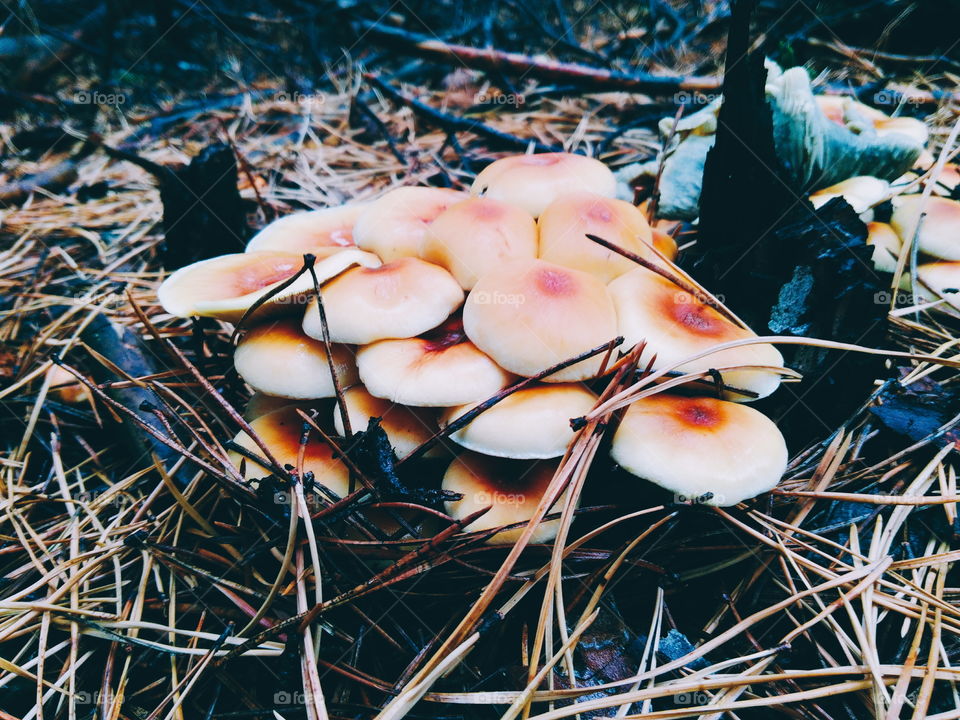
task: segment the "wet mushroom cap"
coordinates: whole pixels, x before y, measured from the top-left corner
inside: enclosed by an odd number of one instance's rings
[[[89,388],[78,380],[76,376],[62,366],[53,364],[47,372],[48,384],[48,395],[61,402],[72,405],[85,403],[93,400]]]
[[[540,245],[539,257],[544,260],[593,274],[605,283],[638,266],[635,262],[588,239],[587,234],[598,236],[634,254],[652,261],[656,258],[650,247],[653,241],[652,232],[642,212],[630,203],[585,191],[563,194],[552,202],[538,218]]]
[[[258,232],[248,243],[246,248],[246,252],[265,250],[288,252],[298,255],[306,253],[315,253],[322,248],[333,247],[345,248],[355,246],[352,236],[353,228],[359,217],[368,207],[368,203],[352,203],[346,205],[309,211],[297,212],[274,220]]]
[[[534,259],[538,251],[538,236],[536,223],[531,215],[519,207],[486,197],[474,197],[452,206],[437,217],[427,229],[421,251],[421,257],[447,269],[466,290],[472,289],[478,277],[506,262],[517,259]]]
[[[895,134],[902,134],[909,137],[921,146],[926,144],[929,139],[929,130],[924,122],[918,119],[909,117],[890,117],[874,121],[874,128],[880,137]]]
[[[660,393],[634,402],[628,407],[613,437],[610,454],[618,464],[633,475],[650,481],[678,495],[678,501],[730,506],[770,490],[776,486],[786,468],[788,456],[784,438],[775,424],[767,417],[749,406],[706,397],[684,397]]]
[[[427,337],[380,341],[360,348],[357,354],[357,363],[361,380],[369,392],[374,396],[406,405],[421,407],[449,407],[485,400],[510,384],[514,377],[458,332],[436,337]]]
[[[402,257],[418,257],[426,229],[434,219],[451,206],[466,199],[468,195],[462,192],[443,188],[419,187],[402,187],[388,192],[365,208],[353,228],[353,238],[358,247],[376,254],[384,262],[390,262]]]
[[[281,467],[288,466],[297,467],[304,421],[293,405],[258,417],[249,423],[252,430],[262,440]],[[349,469],[339,460],[335,458],[333,450],[312,428],[304,449],[303,473],[312,472],[316,481],[343,498],[349,491],[350,481]],[[238,469],[244,464],[244,478],[248,481],[273,474],[269,468],[235,451],[230,451],[230,459]],[[235,443],[259,458],[267,459],[254,439],[242,430],[234,439]]]
[[[701,299],[657,274],[644,268],[637,268],[610,283],[608,288],[616,308],[618,319],[618,331],[625,339],[623,347],[627,348],[642,341],[647,343],[639,361],[642,367],[656,354],[656,369],[664,368],[693,355],[723,343],[756,337],[753,332],[735,324]],[[697,372],[715,368],[744,365],[783,367],[783,358],[776,348],[768,344],[754,344],[725,349],[683,364],[677,370],[681,372]],[[777,372],[761,370],[728,370],[721,373],[725,383],[733,387],[750,391],[763,398],[773,392],[781,382]],[[746,400],[751,398],[730,393],[730,399]]]
[[[331,340],[342,343],[365,344],[384,339],[413,337],[436,327],[445,321],[462,303],[464,294],[458,282],[443,267],[412,257],[403,257],[375,268],[355,267],[329,282],[321,290]],[[316,299],[307,308],[303,321],[303,330],[312,337],[323,338],[322,325]]]
[[[176,271],[163,282],[158,290],[158,298],[165,311],[177,317],[207,316],[235,322],[263,296],[296,274],[304,265],[303,256],[277,251],[255,251],[223,255],[188,265]],[[344,249],[331,247],[317,252],[314,269],[321,283],[355,265],[374,267],[381,263],[376,256],[353,248]],[[302,308],[306,297],[314,291],[313,281],[309,273],[303,273],[293,284],[281,291],[255,312],[255,317]]]
[[[238,343],[234,356],[234,363],[237,371],[247,384],[259,392],[274,396],[301,399],[333,397],[335,392],[324,343],[306,335],[295,318],[285,318],[280,320],[264,322],[248,331]],[[340,387],[344,387],[357,382],[355,362],[350,349],[342,345],[332,344],[333,361]]]
[[[534,376],[552,366],[616,338],[616,311],[603,283],[591,274],[540,260],[512,262],[481,277],[468,295],[463,312],[464,329],[469,339],[503,368],[519,375]],[[604,360],[601,354],[577,363],[546,378],[549,383],[581,380],[596,376]]]
[[[402,459],[431,437],[437,429],[436,414],[432,409],[407,407],[372,395],[361,385],[356,385],[344,391],[344,398],[353,432],[366,430],[370,418],[381,418],[381,424],[398,458]],[[338,434],[343,435],[345,431],[339,407],[333,409],[334,426]]]
[[[890,224],[904,242],[909,242],[913,239],[921,212],[924,216],[918,236],[919,251],[943,260],[956,261],[960,259],[960,202],[949,198],[932,196],[924,200],[922,195],[901,195],[893,200],[894,209]]]
[[[468,532],[485,530],[528,521],[532,518],[559,465],[558,461],[544,461],[533,463],[495,458],[475,453],[466,452],[458,457],[448,468],[443,478],[442,489],[463,494],[462,499],[446,503],[446,512],[458,521],[490,505],[490,510],[463,529]],[[559,529],[560,519],[540,523],[531,538],[532,543],[545,543],[555,538]],[[524,530],[524,526],[494,534],[487,542],[491,544],[514,544]],[[553,506],[548,515],[562,511],[566,490]]]
[[[471,188],[471,194],[483,196],[520,206],[536,218],[559,196],[573,191],[589,191],[607,197],[615,197],[617,188],[616,177],[602,162],[584,156],[566,153],[544,153],[510,156],[496,160],[479,173]]]
[[[516,391],[483,412],[463,428],[451,434],[449,438],[465,448],[488,455],[519,459],[544,459],[562,456],[574,435],[571,419],[584,416],[595,405],[596,395],[576,382],[536,385]],[[476,403],[448,409],[442,414],[440,424],[446,426],[476,406]]]
[[[820,190],[810,195],[810,200],[815,208],[819,208],[835,197],[843,197],[857,214],[862,214],[889,196],[891,186],[886,181],[870,176],[857,176]]]
[[[662,255],[671,261],[676,260],[678,253],[678,246],[676,240],[673,236],[661,229],[656,227],[652,227],[651,231],[653,247]]]
[[[875,269],[883,272],[894,273],[896,269],[899,255],[903,242],[890,224],[882,222],[871,222],[867,224],[868,236],[865,243],[873,249],[871,258]]]
[[[255,391],[251,396],[244,407],[243,412],[243,418],[249,422],[257,418],[283,408],[295,405],[298,407],[316,407],[318,403],[314,400],[308,401],[304,401],[292,398],[268,395],[264,393]]]

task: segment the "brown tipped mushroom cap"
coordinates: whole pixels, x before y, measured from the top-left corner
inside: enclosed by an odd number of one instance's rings
[[[908,136],[920,145],[925,145],[929,139],[929,130],[924,122],[916,118],[904,117],[883,118],[874,121],[874,127],[878,135],[883,136],[894,134],[902,134]]]
[[[441,325],[462,303],[464,294],[458,282],[443,268],[416,258],[403,257],[375,268],[353,268],[323,286],[322,295],[331,340],[342,343],[365,344],[384,339],[413,337]],[[308,306],[303,319],[303,329],[311,337],[322,339],[322,325],[315,297]]]
[[[478,174],[471,188],[471,195],[481,195],[520,206],[535,217],[540,215],[548,205],[561,195],[577,191],[589,191],[607,197],[615,197],[617,186],[615,175],[602,162],[584,156],[566,153],[545,153],[509,156],[495,161]]]
[[[281,320],[265,322],[246,333],[238,344],[234,356],[234,363],[238,373],[254,390],[274,396],[301,399],[312,399],[335,396],[335,388],[330,372],[324,343],[307,336],[296,319],[286,318]],[[339,384],[342,388],[357,381],[357,375],[354,360],[350,349],[342,345],[330,345]]]
[[[464,331],[474,344],[506,370],[524,376],[534,376],[550,367],[616,338],[616,311],[603,283],[590,274],[541,260],[511,262],[481,277],[469,294],[463,312]],[[544,378],[551,383],[588,379],[598,374],[603,360],[601,356],[594,356]]]
[[[478,277],[506,262],[517,259],[534,259],[538,254],[538,236],[536,223],[531,215],[518,207],[490,198],[482,197],[469,199],[452,206],[437,217],[427,229],[421,253],[423,259],[446,268],[467,291],[473,287]]]
[[[386,193],[368,206],[360,216],[353,229],[353,238],[358,247],[375,253],[386,263],[402,257],[418,257],[426,229],[435,218],[451,206],[468,198],[466,193],[449,189],[425,187],[401,187]]]
[[[352,235],[353,228],[359,217],[368,207],[368,203],[353,203],[348,205],[294,213],[274,220],[258,232],[249,242],[246,248],[246,252],[268,250],[288,252],[298,255],[306,253],[315,253],[323,248],[334,247],[342,248],[355,246]]]
[[[844,125],[845,116],[849,109],[874,124],[890,119],[888,115],[883,112],[845,96],[833,95],[816,95],[815,100],[819,108],[828,119],[837,124]]]
[[[655,249],[669,260],[673,261],[677,258],[678,252],[678,246],[674,237],[660,228],[651,227],[652,243]]]
[[[357,354],[357,362],[361,380],[372,395],[405,405],[424,407],[444,407],[461,405],[486,399],[511,383],[512,376],[481,351],[457,329],[429,337],[382,341],[360,348]]]
[[[748,406],[710,398],[683,397],[661,393],[636,401],[628,407],[613,437],[610,454],[616,462],[632,474],[652,482],[681,496],[680,501],[696,501],[719,506],[730,506],[775,488],[785,470],[788,457],[784,438],[775,424],[760,412]]]
[[[561,195],[545,209],[538,219],[540,246],[539,257],[546,261],[591,273],[605,283],[638,266],[635,262],[586,238],[587,234],[595,235],[637,255],[649,259],[655,259],[649,246],[652,242],[652,232],[642,212],[628,202],[601,196],[591,192],[582,191]]]
[[[868,230],[867,245],[873,248],[872,256],[871,258],[875,269],[884,272],[895,273],[902,242],[893,227],[887,223],[879,222],[871,222],[867,224]]]
[[[462,499],[445,503],[448,515],[458,520],[489,506],[490,510],[463,529],[467,532],[485,530],[528,521],[532,518],[559,465],[556,460],[532,463],[495,458],[468,452],[458,457],[448,468],[443,478],[442,489],[463,494]],[[560,523],[559,518],[539,524],[531,538],[532,543],[544,543],[556,538]],[[524,526],[494,534],[487,542],[491,544],[514,544],[524,530]],[[565,490],[548,514],[558,513],[562,510],[566,494]]]
[[[857,176],[820,190],[810,195],[810,200],[815,208],[819,208],[835,197],[843,197],[858,214],[865,212],[889,196],[890,186],[886,181],[870,176]]]
[[[296,469],[304,422],[294,405],[260,416],[249,423],[252,430],[262,440],[281,467],[288,465]],[[316,481],[343,498],[349,491],[350,473],[346,466],[334,456],[332,448],[318,436],[315,431],[311,431],[304,450],[303,473],[312,472]],[[230,459],[238,469],[244,464],[244,476],[247,481],[273,474],[270,469],[232,450],[229,454]],[[245,432],[241,431],[234,439],[235,443],[257,457],[266,459],[258,444]]]
[[[656,368],[668,367],[685,358],[723,343],[755,337],[754,333],[735,324],[698,298],[657,274],[644,268],[638,268],[613,281],[608,287],[617,310],[619,332],[625,339],[624,348],[645,340],[647,344],[639,361],[642,367],[656,354]],[[783,358],[776,348],[767,343],[726,349],[684,364],[677,369],[682,372],[693,372],[733,365],[752,365],[782,367]],[[760,370],[733,370],[721,372],[724,382],[732,387],[752,391],[762,398],[773,392],[780,384],[780,377],[776,372]],[[731,399],[748,399],[732,394]]]
[[[589,412],[596,402],[596,396],[578,383],[536,385],[516,391],[482,413],[463,428],[451,434],[451,439],[467,449],[493,456],[520,459],[544,459],[562,456],[574,435],[570,421]],[[441,426],[445,426],[473,408],[475,404],[446,409],[441,418]]]
[[[303,256],[274,251],[256,251],[218,256],[183,267],[175,272],[163,282],[158,290],[158,299],[167,312],[178,317],[207,316],[235,322],[265,294],[297,273],[303,266]],[[321,283],[354,265],[376,267],[381,263],[376,256],[353,248],[329,248],[318,252],[314,269]],[[304,273],[295,282],[272,298],[255,312],[256,317],[284,311],[303,304],[303,299],[313,292],[313,282],[309,273]]]
[[[921,252],[945,260],[955,261],[960,260],[960,202],[945,197],[931,196],[924,201],[922,195],[903,195],[893,199],[894,208],[890,224],[904,242],[909,242],[913,239],[921,212],[925,213],[917,240]]]
[[[295,405],[298,407],[316,406],[317,403],[313,402],[303,401],[291,398],[275,396],[260,392],[254,392],[244,407],[243,414],[243,418],[249,422],[257,418],[283,408]]]
[[[353,432],[365,430],[371,418],[381,418],[381,426],[385,432],[398,458],[402,459],[433,435],[437,428],[436,413],[432,409],[407,407],[372,395],[361,385],[355,385],[344,392],[344,398]],[[334,428],[342,436],[345,431],[339,407],[334,407]]]

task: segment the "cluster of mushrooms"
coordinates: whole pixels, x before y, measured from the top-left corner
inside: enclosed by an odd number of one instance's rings
[[[178,270],[159,287],[159,302],[174,317],[207,316],[244,326],[234,357],[237,373],[255,392],[246,412],[252,428],[279,463],[297,467],[303,419],[297,408],[324,408],[318,420],[342,436],[377,418],[401,460],[455,419],[524,378],[538,379],[489,407],[449,437],[459,449],[443,476],[442,488],[462,497],[447,503],[447,512],[457,520],[490,506],[467,530],[515,526],[493,535],[491,542],[512,542],[532,514],[575,433],[570,420],[589,413],[598,399],[595,391],[612,364],[599,353],[540,378],[546,371],[622,335],[621,353],[643,342],[639,366],[690,374],[720,368],[722,383],[691,383],[632,402],[621,418],[609,447],[613,460],[629,472],[683,497],[728,506],[774,488],[786,468],[787,453],[783,437],[772,420],[742,402],[771,394],[781,382],[783,359],[773,346],[755,341],[709,353],[718,344],[757,337],[702,296],[669,280],[678,247],[670,235],[650,225],[640,208],[616,198],[616,178],[603,163],[580,155],[553,153],[512,156],[495,161],[479,174],[469,193],[428,187],[401,187],[374,201],[293,214],[272,222],[251,240],[245,252],[212,258]],[[348,493],[351,472],[323,439],[310,437],[299,466],[338,497]],[[237,465],[251,481],[271,474],[266,467],[237,455]],[[549,541],[556,533],[556,520],[540,525],[533,541]],[[313,255],[319,298],[310,273],[301,273],[305,254]],[[234,442],[256,454],[260,447],[244,432]],[[628,259],[631,254],[670,272],[661,274]],[[589,239],[590,234],[626,250],[626,256]],[[449,448],[436,447],[429,452],[450,458]],[[339,387],[346,412],[333,400]]]

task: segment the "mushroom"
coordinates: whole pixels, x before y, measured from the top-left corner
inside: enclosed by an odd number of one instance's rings
[[[372,395],[405,405],[424,407],[444,407],[461,405],[486,399],[508,385],[513,377],[467,339],[454,320],[436,332],[424,337],[381,341],[359,348],[357,355],[357,363],[361,380]]]
[[[438,216],[427,229],[421,251],[421,258],[446,268],[466,290],[472,289],[478,277],[510,260],[536,258],[538,250],[538,237],[536,223],[530,214],[516,206],[486,197],[475,197],[453,205]]]
[[[91,402],[92,398],[89,388],[78,380],[77,377],[61,366],[53,364],[47,372],[48,395],[64,404],[75,405]]]
[[[295,318],[285,318],[258,325],[245,334],[238,344],[234,356],[234,365],[240,376],[255,390],[273,396],[297,399],[311,399],[335,396],[335,387],[330,371],[324,343],[305,335]],[[331,345],[333,362],[339,386],[344,387],[357,381],[357,375],[353,357],[349,348],[342,345]]]
[[[235,322],[262,297],[293,276],[304,266],[303,256],[277,251],[255,251],[245,253],[227,254],[194,263],[176,271],[162,283],[157,293],[159,302],[168,313],[178,317],[207,316]],[[375,267],[381,263],[376,256],[353,248],[345,249],[332,247],[317,252],[314,270],[320,283],[355,265]],[[281,312],[291,306],[301,306],[314,288],[311,273],[303,273],[297,280],[274,296],[254,313],[258,316]]]
[[[574,383],[538,384],[516,391],[483,412],[464,427],[450,435],[451,439],[465,448],[488,455],[518,459],[544,459],[562,456],[574,435],[570,420],[585,415],[595,404],[596,396],[582,385]],[[448,409],[442,414],[440,424],[446,426],[476,406],[476,403]]]
[[[365,208],[353,228],[353,238],[358,247],[375,253],[386,263],[402,257],[418,256],[426,229],[432,221],[449,207],[467,198],[468,194],[450,189],[424,187],[401,187],[388,192]]]
[[[890,224],[881,222],[871,222],[867,224],[868,233],[866,244],[873,248],[871,259],[876,270],[889,273],[895,273],[902,244],[902,241]]]
[[[402,257],[375,268],[360,267],[351,269],[323,286],[322,295],[331,341],[344,343],[366,344],[384,339],[414,337],[440,325],[463,303],[464,294],[458,282],[444,268],[413,257]],[[315,297],[308,306],[303,319],[303,330],[311,337],[322,339],[322,325]]]
[[[896,133],[906,135],[915,141],[918,145],[925,145],[929,139],[929,130],[924,122],[915,118],[900,116],[902,117],[889,117],[873,121],[874,128],[878,135],[882,137]]]
[[[251,428],[269,450],[272,456],[282,466],[297,467],[304,421],[297,411],[297,406],[289,406],[258,417],[249,423]],[[334,457],[334,450],[312,431],[304,447],[303,473],[312,472],[315,480],[342,498],[350,491],[350,474],[348,468],[338,459]],[[230,459],[238,469],[244,466],[244,478],[248,481],[271,475],[273,471],[258,462],[232,450],[229,454]],[[262,450],[250,435],[242,430],[234,439],[234,443],[256,456],[264,459]]]
[[[960,202],[945,197],[933,196],[924,199],[923,195],[901,195],[893,200],[894,208],[890,224],[904,242],[911,242],[916,233],[918,221],[922,210],[924,216],[917,239],[920,251],[940,259],[952,261],[960,260]]]
[[[591,192],[581,191],[561,195],[542,212],[537,222],[540,240],[539,258],[550,262],[591,273],[605,283],[638,266],[635,262],[587,238],[587,234],[595,235],[637,255],[654,260],[654,255],[648,247],[652,242],[652,232],[642,212],[631,204],[622,200],[604,197]]]
[[[359,217],[369,207],[369,203],[353,203],[342,206],[294,213],[275,220],[264,227],[247,244],[246,251],[274,250],[297,254],[312,253],[327,247],[337,247],[342,248],[355,246],[352,235],[353,228]]]
[[[657,227],[652,227],[651,231],[653,247],[662,255],[671,261],[676,260],[678,253],[678,246],[675,238],[667,232]]]
[[[486,456],[468,452],[461,455],[449,466],[443,478],[442,489],[462,494],[462,499],[446,503],[447,514],[459,521],[489,505],[490,510],[465,527],[465,531],[480,531],[528,521],[532,518],[559,465],[558,460],[530,463]],[[534,543],[545,543],[554,539],[559,529],[560,519],[554,519],[540,524],[529,540]],[[491,544],[514,544],[524,530],[522,526],[494,534],[487,542]],[[566,490],[553,506],[552,513],[562,510],[566,495]]]
[[[756,337],[753,332],[737,325],[697,297],[657,274],[644,268],[638,268],[609,283],[608,289],[616,308],[619,334],[624,337],[626,347],[645,341],[646,345],[639,362],[642,367],[655,356],[657,368],[663,368],[722,343]],[[725,349],[683,364],[675,369],[681,372],[697,372],[719,367],[740,365],[782,367],[783,358],[776,348],[768,344],[756,344]],[[724,382],[732,387],[751,391],[763,398],[779,387],[780,377],[774,370],[727,370],[722,372]]]
[[[463,312],[463,322],[467,337],[498,364],[510,372],[530,377],[616,337],[616,311],[604,284],[591,274],[541,260],[512,261],[481,277],[468,295]],[[545,378],[549,382],[562,382],[586,379],[598,375],[603,359],[600,355],[574,364]]]
[[[921,286],[914,289],[913,303],[918,304],[925,301],[933,301],[943,297],[952,308],[960,310],[960,262],[935,262],[921,265],[917,267],[917,276]]]
[[[579,190],[588,191],[611,198],[616,196],[617,185],[615,176],[602,162],[580,155],[565,153],[545,153],[509,156],[495,161],[478,174],[471,188],[471,195],[481,195],[520,206],[536,218],[560,195]]]
[[[777,427],[768,417],[748,406],[707,397],[685,397],[660,393],[633,402],[626,411],[613,437],[610,453],[614,461],[633,475],[650,481],[678,495],[681,502],[693,501],[718,506],[730,506],[775,488],[785,470],[788,458],[785,440]]]
[[[264,393],[255,391],[251,396],[244,407],[243,414],[243,418],[248,422],[262,416],[291,405],[305,406],[311,403],[305,403],[296,399],[269,395]]]
[[[371,418],[381,418],[381,424],[398,458],[403,459],[433,435],[436,428],[436,417],[434,411],[423,408],[413,408],[393,403],[387,400],[373,396],[361,385],[356,385],[344,391],[344,398],[350,423],[354,430],[365,430]],[[345,433],[342,417],[338,406],[334,411],[334,427],[341,436]]]
[[[869,176],[859,176],[850,178],[834,185],[817,191],[810,195],[810,200],[815,208],[819,208],[835,197],[843,197],[858,215],[866,212],[889,196],[890,190],[890,184],[878,178]]]

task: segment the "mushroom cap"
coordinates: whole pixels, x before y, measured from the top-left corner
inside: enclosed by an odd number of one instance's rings
[[[655,249],[669,260],[673,261],[677,258],[678,252],[678,246],[675,238],[667,232],[657,227],[651,227],[652,243]]]
[[[269,291],[294,275],[303,267],[303,256],[275,251],[255,251],[223,255],[194,263],[177,270],[162,283],[157,292],[160,303],[167,312],[177,317],[206,316],[236,322],[255,302]],[[353,248],[328,248],[317,252],[314,269],[321,283],[354,265],[376,267],[381,263],[376,256]],[[302,306],[314,287],[310,273],[304,273],[293,283],[268,301],[256,311],[255,316],[263,316],[288,310],[294,306]]]
[[[403,257],[374,268],[360,267],[349,270],[325,285],[321,291],[331,340],[342,343],[365,344],[384,339],[413,337],[441,325],[463,302],[464,294],[458,282],[443,268],[414,257]],[[303,330],[311,337],[322,339],[322,327],[316,297],[310,301],[303,319]]]
[[[357,355],[357,363],[361,380],[372,395],[405,405],[424,407],[447,407],[485,400],[511,383],[512,376],[481,351],[461,333],[454,331],[440,336],[381,341],[359,348]]]
[[[835,197],[843,197],[851,206],[856,213],[860,214],[865,212],[873,206],[888,197],[890,190],[889,182],[870,176],[857,176],[820,190],[810,195],[810,200],[815,208],[819,208]]]
[[[446,502],[446,511],[452,518],[461,519],[490,505],[490,510],[463,529],[467,531],[479,531],[529,521],[533,516],[559,465],[558,461],[547,461],[532,463],[490,457],[466,451],[452,462],[444,475],[442,489],[463,494],[461,500]],[[560,522],[559,518],[539,524],[531,538],[532,543],[544,543],[556,538]],[[524,530],[522,526],[493,535],[487,542],[491,544],[514,544]],[[566,490],[554,505],[549,514],[561,511],[566,494]]]
[[[289,465],[296,468],[304,422],[294,406],[289,406],[258,417],[249,423],[251,428],[269,449],[275,460],[283,466]],[[337,458],[329,445],[312,430],[304,449],[303,473],[312,472],[316,481],[343,498],[349,491],[350,475],[348,468]],[[238,470],[245,463],[244,477],[247,481],[273,474],[269,469],[236,452],[227,453]],[[256,442],[246,432],[242,431],[233,439],[235,443],[259,457],[264,456]]]
[[[871,259],[876,270],[891,273],[895,273],[902,244],[901,239],[890,224],[882,222],[871,222],[867,224],[868,230],[867,245],[873,248]]]
[[[914,289],[915,298],[913,302],[918,303],[924,300],[935,300],[941,297],[945,298],[948,304],[954,308],[960,310],[960,262],[936,262],[920,265],[917,269],[917,275],[922,287]]]
[[[365,430],[371,418],[381,418],[381,426],[385,432],[398,458],[402,459],[431,437],[437,428],[436,413],[432,409],[407,407],[372,395],[361,385],[356,385],[344,391],[344,397],[350,422],[354,431]],[[339,407],[335,407],[333,413],[335,430],[342,436],[345,431]]]
[[[893,200],[894,209],[890,224],[904,242],[909,242],[913,238],[921,211],[925,214],[918,237],[919,248],[922,252],[944,260],[956,261],[960,259],[960,202],[945,197],[931,196],[924,201],[922,195],[901,195]]]
[[[618,464],[632,474],[650,481],[681,496],[680,501],[702,500],[707,504],[721,506],[733,505],[774,488],[785,471],[788,457],[785,441],[777,426],[767,417],[749,406],[706,397],[685,397],[660,393],[636,401],[628,407],[613,437],[610,454]],[[711,499],[702,497],[712,492]]]
[[[584,190],[559,196],[544,210],[537,221],[540,237],[540,258],[549,262],[588,272],[605,283],[638,266],[635,262],[600,245],[586,237],[588,233],[602,238],[622,248],[647,259],[655,259],[648,245],[652,243],[652,232],[642,212],[630,203]]]
[[[506,262],[516,259],[534,259],[538,251],[538,236],[536,223],[531,215],[519,207],[487,197],[473,197],[450,207],[438,216],[427,229],[421,251],[421,257],[447,269],[467,291],[473,287],[478,277]]]
[[[254,390],[274,396],[298,399],[312,399],[335,396],[335,389],[328,362],[324,343],[305,335],[295,317],[264,322],[253,328],[242,337],[235,350],[234,362],[237,372]],[[335,370],[341,388],[357,381],[355,362],[350,349],[342,345],[331,345]]]
[[[562,456],[574,435],[570,421],[589,412],[596,402],[595,394],[575,382],[537,385],[516,391],[482,413],[463,428],[451,434],[451,439],[467,449],[488,455],[518,459],[544,459]],[[475,407],[476,403],[448,409],[442,414],[440,424],[445,426]]]
[[[375,253],[386,263],[402,257],[418,256],[426,229],[432,221],[449,207],[467,198],[467,193],[448,189],[427,187],[401,187],[388,192],[365,208],[353,228],[353,238],[358,247]]]
[[[341,206],[293,213],[272,221],[257,233],[248,243],[246,248],[246,252],[266,250],[289,252],[294,254],[315,253],[322,248],[333,247],[355,247],[352,235],[354,225],[369,203],[353,203]]]
[[[655,354],[657,368],[670,366],[683,359],[722,343],[755,337],[753,332],[735,324],[698,298],[657,274],[644,268],[638,268],[611,282],[608,289],[616,307],[619,333],[625,338],[624,346],[629,347],[645,340],[647,344],[641,356],[640,365],[644,366]],[[694,372],[727,366],[742,365],[783,366],[783,358],[776,348],[768,344],[757,344],[725,349],[677,367],[680,372]],[[725,383],[733,387],[752,391],[764,398],[779,386],[780,376],[772,371],[754,370],[730,370],[721,373]],[[736,399],[743,399],[736,395],[730,396]]]
[[[249,422],[259,417],[270,413],[280,409],[294,405],[298,407],[316,407],[317,403],[312,401],[301,401],[296,399],[284,397],[274,396],[255,391],[251,396],[244,407],[243,414],[243,418]]]
[[[471,194],[484,196],[518,205],[535,217],[540,215],[550,203],[563,194],[580,190],[589,191],[608,197],[615,197],[617,187],[616,178],[610,169],[600,161],[580,155],[565,153],[544,153],[509,156],[496,160],[481,171],[476,178],[471,188]]]
[[[815,100],[819,108],[828,119],[840,125],[844,125],[844,118],[848,108],[873,123],[879,122],[889,119],[888,114],[845,96],[835,95],[816,95]]]
[[[88,387],[79,381],[77,377],[60,365],[53,364],[47,372],[48,384],[48,395],[66,404],[73,405],[86,403],[92,400],[92,396]]]
[[[502,367],[519,375],[534,376],[550,367],[616,338],[616,311],[604,284],[591,274],[540,260],[528,260],[509,263],[481,277],[468,295],[463,312],[464,329],[470,340]],[[586,379],[597,375],[603,360],[602,356],[595,356],[572,365],[544,379],[549,382],[562,382]]]
[[[874,121],[874,127],[878,135],[883,136],[894,134],[902,134],[909,137],[920,145],[925,145],[929,139],[929,130],[924,122],[915,118],[901,116],[881,119]]]

